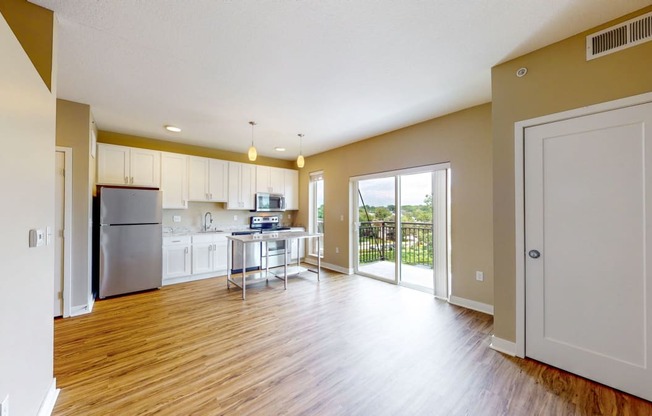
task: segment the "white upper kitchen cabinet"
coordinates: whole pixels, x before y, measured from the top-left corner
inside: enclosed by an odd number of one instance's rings
[[[227,209],[234,210],[250,210],[254,209],[254,201],[256,182],[256,166],[254,165],[235,162],[228,162],[229,173],[228,176],[228,192]]]
[[[256,166],[256,192],[279,194],[284,194],[285,169],[283,169],[265,166]]]
[[[194,201],[204,201],[223,202],[227,201],[228,173],[228,162],[221,160],[190,156],[189,159],[188,178],[189,188],[189,200]]]
[[[158,188],[160,185],[160,152],[146,149],[135,148],[100,143],[98,144],[97,173],[97,184],[120,185]]]
[[[223,160],[209,159],[209,188],[208,188],[211,201],[220,202],[226,202],[228,198],[228,162]]]
[[[286,207],[286,210],[299,210],[299,176],[298,171],[289,169],[284,169],[284,191]]]
[[[181,154],[161,152],[161,176],[162,206],[163,209],[188,209],[188,192],[187,165],[188,156]]]

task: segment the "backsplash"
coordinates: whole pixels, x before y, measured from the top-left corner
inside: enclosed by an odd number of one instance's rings
[[[182,227],[192,231],[200,230],[204,224],[204,216],[207,212],[211,212],[213,219],[212,228],[229,230],[235,228],[241,228],[248,227],[249,223],[249,218],[254,215],[272,215],[279,216],[282,224],[286,226],[291,226],[296,216],[296,211],[291,211],[275,213],[257,213],[246,210],[226,210],[223,203],[205,202],[188,202],[188,209],[162,209],[163,226],[166,227],[178,228]],[[180,222],[174,222],[174,216],[180,216]]]

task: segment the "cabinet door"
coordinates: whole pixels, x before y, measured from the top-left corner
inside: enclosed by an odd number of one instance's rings
[[[172,245],[172,246],[163,246],[163,280],[179,277],[187,276],[191,274],[190,253],[190,245]]]
[[[284,191],[286,206],[287,210],[299,210],[299,196],[298,171],[289,169],[284,171],[285,175],[285,186]]]
[[[131,148],[130,151],[130,185],[148,187],[160,187],[160,152],[145,149]]]
[[[227,205],[227,209],[240,209],[240,184],[241,164],[236,162],[228,162],[228,174]]]
[[[285,190],[285,169],[275,168],[270,168],[269,182],[270,184],[270,192],[277,194],[284,194]]]
[[[208,179],[209,186],[208,191],[210,200],[217,202],[226,202],[228,197],[227,195],[228,183],[228,162],[226,161],[214,159],[209,159],[209,181]]]
[[[208,159],[204,158],[190,156],[188,162],[188,192],[190,201],[204,201],[208,200],[208,176],[209,166]]]
[[[241,182],[240,186],[241,194],[241,209],[250,210],[254,209],[254,204],[256,180],[256,166],[249,164],[241,164]]]
[[[213,267],[213,243],[212,242],[208,243],[193,243],[192,248],[192,274],[199,274],[211,272]]]
[[[104,144],[101,143],[97,145],[97,184],[128,185],[130,181],[129,164],[129,147]]]
[[[161,176],[162,206],[163,209],[186,209],[188,200],[187,159],[186,155],[170,153],[161,153]]]
[[[271,191],[270,184],[270,180],[271,168],[266,166],[256,166],[256,184],[255,191],[263,193],[270,193]]]
[[[221,238],[217,235],[214,245],[214,265],[213,269],[217,272],[225,272],[227,269],[227,241],[225,237]]]

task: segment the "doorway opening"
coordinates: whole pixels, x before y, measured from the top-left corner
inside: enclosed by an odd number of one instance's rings
[[[354,224],[354,269],[357,274],[431,293],[440,298],[448,299],[448,266],[449,228],[448,213],[450,164],[441,164],[352,178],[352,185],[356,201],[353,212]]]

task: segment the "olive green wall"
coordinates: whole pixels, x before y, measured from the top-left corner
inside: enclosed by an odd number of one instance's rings
[[[350,215],[349,178],[367,174],[446,162],[450,162],[452,173],[451,205],[452,261],[452,295],[493,306],[492,155],[491,142],[491,104],[486,104],[428,121],[306,158],[306,165],[300,172],[300,206],[298,224],[308,224],[308,192],[309,172],[324,170],[325,204],[325,215],[324,262],[344,268],[353,268],[353,263],[349,259],[349,223],[353,220]],[[485,271],[485,282],[475,280],[475,270]],[[334,251],[339,247],[339,254]]]
[[[72,302],[70,306],[74,308],[87,305],[91,291],[90,282],[91,241],[92,199],[92,189],[89,179],[95,169],[95,162],[90,156],[90,140],[91,118],[90,106],[60,99],[57,100],[56,145],[72,148],[72,198],[72,227],[71,231],[72,259],[71,271],[72,291]]]
[[[296,165],[294,161],[290,161],[259,156],[255,162],[250,162],[247,157],[246,153],[239,153],[192,145],[161,140],[106,131],[99,130],[98,142],[135,147],[144,148],[155,150],[199,156],[245,163],[254,163],[258,165],[262,165],[292,169],[296,169]]]
[[[53,12],[23,0],[0,0],[0,12],[4,17],[39,74],[48,88],[52,90],[54,18]]]
[[[652,6],[619,19],[492,68],[493,147],[494,277],[495,315],[494,328],[496,337],[511,341],[515,341],[515,251],[514,122],[652,91],[652,41],[591,61],[586,61],[585,36],[619,22],[652,11]],[[528,67],[528,74],[522,78],[515,77],[515,71],[521,67]]]

